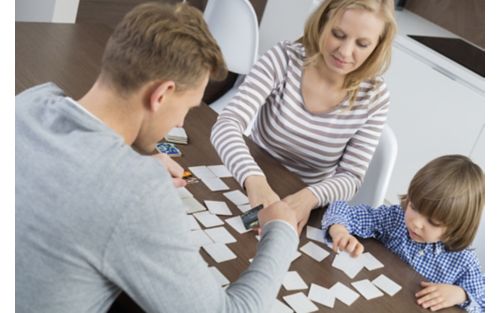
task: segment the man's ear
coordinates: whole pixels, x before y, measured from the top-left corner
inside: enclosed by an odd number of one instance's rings
[[[154,112],[158,111],[161,107],[162,103],[164,103],[166,98],[170,97],[174,93],[176,89],[176,85],[174,81],[168,80],[170,81],[164,81],[157,84],[152,90],[150,98],[150,109]]]

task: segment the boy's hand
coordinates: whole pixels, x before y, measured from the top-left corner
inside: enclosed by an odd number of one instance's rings
[[[184,171],[184,170],[179,164],[166,154],[162,153],[160,153],[152,155],[152,157],[160,161],[160,162],[165,169],[172,177],[173,182],[176,188],[184,187],[186,184],[185,180],[182,179],[182,175]]]
[[[332,248],[336,252],[340,251],[344,251],[349,252],[351,256],[355,257],[359,255],[364,251],[364,247],[355,237],[350,234],[344,226],[339,224],[334,224],[329,229],[329,233],[332,238],[333,244]]]
[[[451,307],[462,303],[466,301],[467,297],[465,291],[461,287],[449,284],[436,284],[428,282],[420,282],[423,289],[416,293],[417,303],[425,309],[429,309],[432,311],[436,311],[445,308]]]

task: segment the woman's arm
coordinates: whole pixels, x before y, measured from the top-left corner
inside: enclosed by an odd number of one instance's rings
[[[286,50],[287,42],[275,46],[260,58],[249,73],[233,98],[220,114],[212,129],[211,141],[223,162],[240,184],[246,188],[252,206],[260,204],[267,205],[280,199],[268,184],[264,174],[251,155],[243,137],[243,133],[250,125],[267,98],[283,79],[286,71],[288,58]]]

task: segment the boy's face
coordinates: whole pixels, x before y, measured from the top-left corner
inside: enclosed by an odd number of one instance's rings
[[[429,218],[422,215],[414,209],[412,203],[408,200],[408,204],[405,210],[405,223],[408,230],[409,235],[411,239],[417,242],[424,243],[432,243],[437,242],[441,240],[442,236],[446,230],[446,227],[434,221]]]

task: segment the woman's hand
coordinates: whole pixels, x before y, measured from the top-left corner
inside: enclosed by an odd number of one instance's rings
[[[318,201],[315,195],[307,188],[304,188],[299,191],[284,198],[283,200],[289,205],[292,210],[294,210],[297,217],[298,222],[298,226],[299,236],[302,231],[304,227],[307,223],[310,215],[311,210],[315,208],[318,204]]]
[[[296,217],[294,213],[284,201],[274,202],[272,205],[266,207],[259,211],[258,216],[259,221],[260,225],[264,225],[268,222],[272,220],[280,220],[284,221],[288,223],[297,231],[297,221]]]
[[[339,224],[335,224],[330,227],[328,231],[333,243],[332,248],[335,252],[344,251],[348,252],[351,256],[355,257],[359,255],[364,251],[364,247],[354,236],[350,234],[344,226]]]
[[[467,300],[467,296],[464,290],[460,287],[455,285],[445,284],[438,284],[427,282],[421,282],[422,289],[414,295],[417,297],[417,303],[425,309],[429,309],[432,311],[436,311],[445,308],[451,307],[455,305],[461,304]]]
[[[160,153],[152,155],[152,157],[160,161],[160,162],[165,169],[172,177],[173,182],[176,188],[177,187],[178,188],[186,186],[186,182],[182,177],[184,170],[179,164],[166,154],[162,153]]]
[[[246,189],[250,204],[252,208],[261,204],[265,207],[270,205],[275,202],[280,201],[280,197],[275,193],[269,185],[267,181],[265,176],[250,176],[245,179],[245,189]]]

